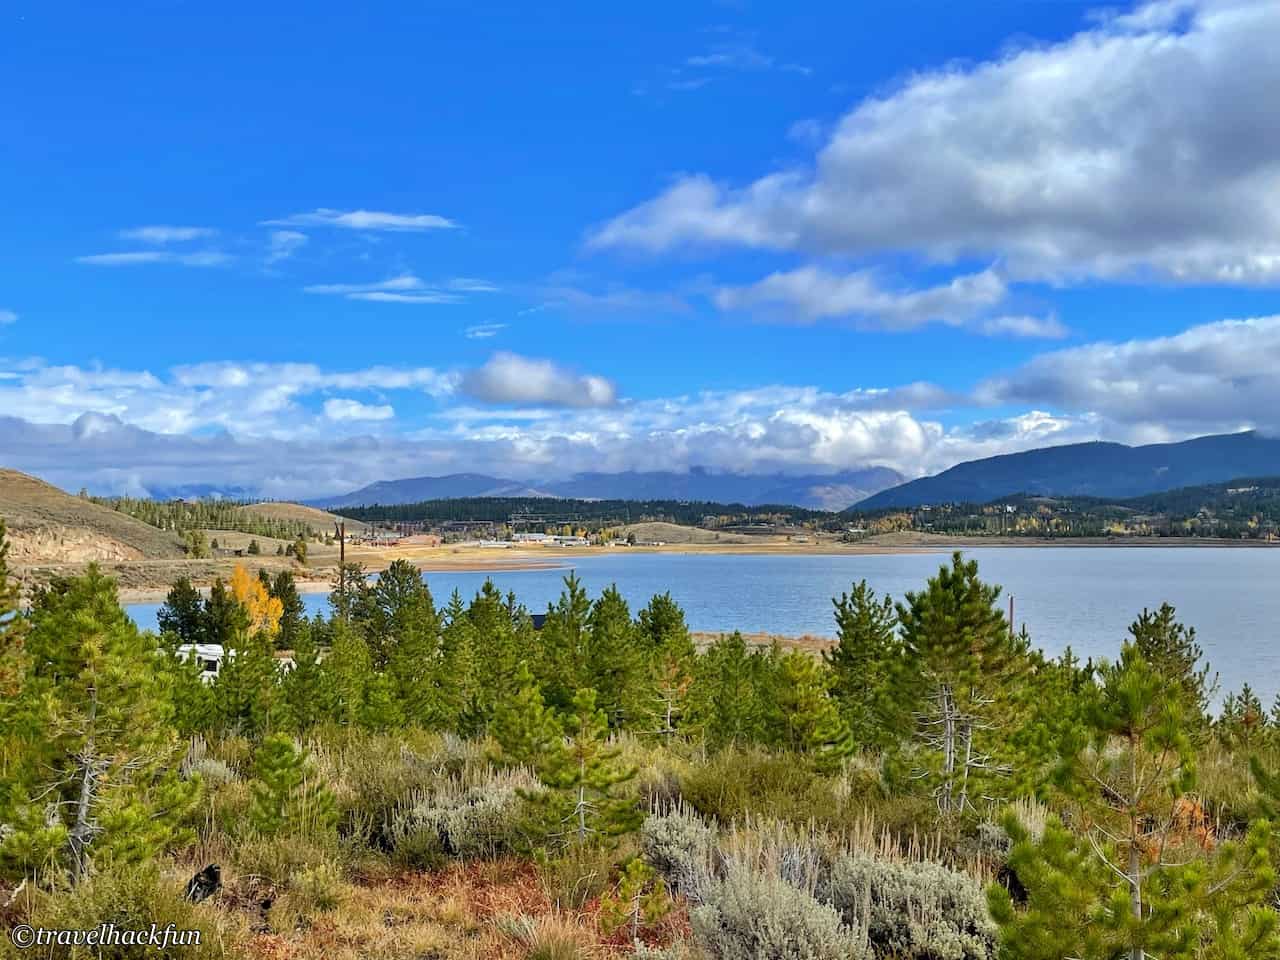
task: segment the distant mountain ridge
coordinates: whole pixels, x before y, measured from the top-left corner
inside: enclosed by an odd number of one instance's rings
[[[1134,446],[1105,442],[1068,444],[964,462],[933,476],[910,481],[874,494],[855,504],[856,511],[946,503],[984,503],[1018,493],[1126,498],[1176,489],[1224,482],[1237,477],[1280,475],[1280,439],[1252,432],[1206,436],[1180,442]]]
[[[307,501],[309,505],[329,509],[377,504],[394,505],[428,500],[479,497],[558,497],[582,499],[651,499],[696,500],[749,505],[776,504],[837,511],[904,479],[901,474],[889,468],[876,466],[826,475],[791,476],[782,474],[745,475],[716,473],[696,467],[687,473],[665,472],[583,473],[561,482],[526,483],[480,474],[460,474],[376,482],[346,495]]]

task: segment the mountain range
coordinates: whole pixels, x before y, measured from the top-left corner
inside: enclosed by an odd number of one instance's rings
[[[1251,431],[1231,434],[1205,436],[1181,442],[1131,446],[1106,441],[1062,445],[964,462],[933,476],[917,479],[878,492],[855,504],[858,511],[947,503],[984,503],[1016,493],[1110,497],[1122,498],[1225,481],[1239,477],[1280,475],[1280,439]]]
[[[308,501],[309,505],[330,509],[376,504],[389,505],[420,502],[427,500],[472,497],[558,497],[582,499],[662,499],[740,503],[746,505],[781,504],[837,511],[905,479],[899,472],[885,467],[870,467],[833,474],[793,476],[778,474],[746,475],[716,473],[696,467],[686,473],[662,472],[582,473],[563,481],[523,482],[479,474],[461,474],[380,481],[344,495]]]

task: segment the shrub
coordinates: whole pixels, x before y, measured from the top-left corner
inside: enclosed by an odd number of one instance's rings
[[[432,790],[421,792],[393,816],[388,835],[391,851],[402,862],[410,866],[430,867],[447,858],[467,860],[496,856],[514,850],[519,840],[520,812],[525,794],[536,789],[538,785],[526,771],[516,769],[504,771],[489,770],[477,783],[469,785],[461,778],[448,779]]]
[[[707,763],[694,766],[682,776],[680,791],[683,801],[702,815],[726,823],[766,811],[771,817],[798,822],[816,821],[827,824],[839,818],[843,808],[835,794],[836,781],[818,775],[793,755],[771,753],[757,749],[726,749],[713,756]]]
[[[703,948],[717,960],[861,960],[868,956],[865,932],[857,927],[846,924],[840,913],[777,876],[758,872],[746,865],[733,863],[727,866],[724,878],[711,884],[703,904],[692,911],[691,920],[695,936]]]
[[[336,854],[336,843],[323,845],[306,838],[295,836],[279,836],[275,837],[251,837],[235,846],[234,859],[240,873],[251,877],[264,879],[275,885],[283,887],[306,870],[330,863]]]
[[[142,955],[159,960],[220,960],[241,955],[240,940],[246,932],[232,925],[210,905],[187,902],[178,884],[162,879],[154,869],[144,868],[97,874],[71,891],[37,897],[23,922],[39,928],[89,930],[110,922],[120,930],[149,930],[153,923],[162,930],[171,923],[176,930],[199,930],[200,944],[145,948],[130,944],[42,948],[38,954],[44,958],[93,958],[97,960],[131,960]]]
[[[979,881],[936,863],[890,863],[842,853],[832,864],[829,878],[822,892],[846,919],[865,918],[869,940],[877,955],[910,960],[995,960],[999,930],[989,915],[985,893]]]
[[[496,924],[501,933],[524,949],[527,960],[586,960],[596,954],[584,929],[560,912],[535,918],[526,915],[498,918]]]
[[[679,807],[666,814],[653,814],[648,817],[641,828],[640,841],[644,857],[664,878],[673,893],[683,895],[695,903],[700,901],[710,879],[709,874],[715,840],[714,830],[687,808]]]

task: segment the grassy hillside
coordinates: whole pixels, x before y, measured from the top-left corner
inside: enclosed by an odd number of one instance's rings
[[[6,522],[11,542],[11,561],[20,564],[82,562],[94,560],[157,560],[182,558],[185,554],[177,534],[157,529],[129,516],[69,494],[34,477],[12,470],[0,469],[0,515]]]

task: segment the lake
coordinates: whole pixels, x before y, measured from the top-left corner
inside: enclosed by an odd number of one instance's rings
[[[1180,618],[1193,627],[1226,692],[1248,681],[1267,705],[1280,689],[1280,551],[1260,548],[1166,547],[1082,548],[975,548],[964,552],[978,561],[982,577],[1004,586],[1003,604],[1011,593],[1015,599],[1015,624],[1026,624],[1035,644],[1055,655],[1069,645],[1082,657],[1116,657],[1128,625],[1144,607],[1153,608],[1167,600],[1177,607]],[[569,565],[575,569],[592,595],[614,582],[636,611],[654,594],[668,591],[683,607],[692,630],[834,635],[831,597],[847,591],[851,583],[864,578],[878,591],[900,598],[905,591],[918,590],[947,558],[947,553],[841,556],[681,555],[615,552],[597,557],[566,558],[566,568],[491,572],[437,572],[424,575],[441,606],[455,588],[467,599],[490,577],[504,592],[511,590],[532,612],[540,612],[558,596]],[[127,608],[141,626],[154,629],[157,604],[137,604]],[[327,605],[323,594],[304,595],[309,614]]]

